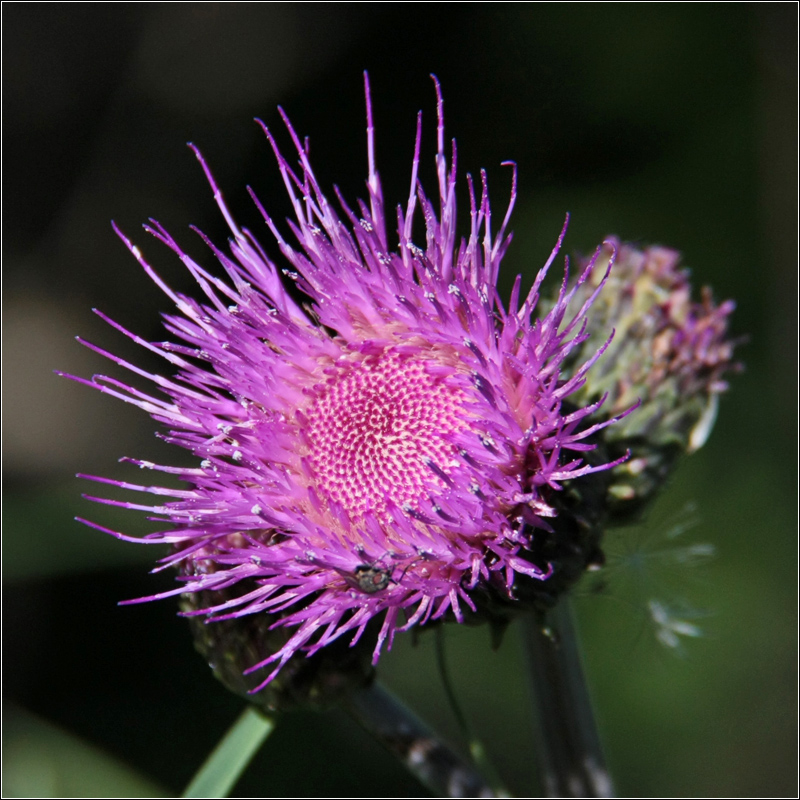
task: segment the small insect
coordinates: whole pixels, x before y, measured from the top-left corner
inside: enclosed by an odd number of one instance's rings
[[[350,585],[366,594],[375,594],[384,590],[391,584],[399,585],[403,580],[407,572],[419,562],[419,558],[406,565],[398,580],[393,576],[396,566],[387,567],[381,563],[385,556],[370,563],[364,563],[357,565],[351,573],[340,573]],[[394,554],[388,553],[388,557],[395,557]]]
[[[393,581],[390,570],[382,569],[370,564],[361,564],[355,568],[353,572],[354,586],[367,594],[373,594],[384,590]]]

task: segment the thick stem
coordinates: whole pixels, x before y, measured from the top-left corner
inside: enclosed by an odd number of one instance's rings
[[[438,736],[386,689],[376,682],[354,692],[344,704],[345,710],[377,740],[402,761],[406,768],[437,796],[446,797],[483,797],[490,798],[496,796],[484,778],[476,772],[474,768],[443,743]]]
[[[535,744],[544,791],[548,797],[579,797],[610,798],[615,796],[611,778],[606,767],[583,671],[569,598],[563,598],[555,607],[542,614],[526,615],[523,625],[524,641],[529,664],[530,688],[534,709]]]

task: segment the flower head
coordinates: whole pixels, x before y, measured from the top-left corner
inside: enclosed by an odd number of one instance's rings
[[[283,637],[246,666],[260,676],[251,690],[263,688],[295,655],[312,655],[346,634],[355,642],[375,620],[374,661],[395,632],[451,615],[460,622],[486,594],[511,601],[520,582],[546,582],[558,567],[531,549],[550,534],[551,498],[566,481],[614,465],[585,463],[580,454],[593,448],[586,439],[611,420],[592,425],[587,419],[600,403],[565,406],[607,344],[602,343],[565,377],[561,364],[586,338],[586,316],[607,275],[599,277],[576,311],[571,301],[596,270],[597,253],[570,289],[566,280],[547,315],[533,318],[540,287],[565,233],[525,297],[518,277],[507,305],[497,296],[498,269],[511,237],[505,233],[516,194],[515,166],[509,208],[494,234],[485,174],[478,195],[468,176],[471,203],[467,237],[456,240],[456,147],[446,159],[442,100],[438,85],[437,199],[429,200],[418,181],[422,115],[418,119],[409,201],[397,210],[398,245],[391,244],[374,154],[372,112],[367,87],[368,201],[352,209],[336,192],[341,211],[337,214],[316,181],[306,147],[283,115],[299,164],[294,168],[263,124],[297,218],[288,224],[298,244],[292,247],[251,192],[288,266],[279,270],[250,233],[235,224],[202,157],[195,149],[233,236],[226,254],[200,233],[228,277],[222,281],[195,262],[157,221],[144,228],[179,256],[206,296],[202,302],[170,290],[123,233],[117,232],[145,270],[175,304],[178,313],[164,318],[173,342],[148,343],[109,320],[117,329],[164,358],[178,371],[174,378],[150,374],[92,345],[88,346],[155,384],[161,395],[149,394],[103,375],[84,382],[145,410],[170,430],[165,439],[189,450],[200,461],[193,469],[133,461],[141,467],[176,475],[189,485],[179,490],[93,479],[170,498],[156,507],[100,500],[152,512],[172,527],[138,541],[170,544],[173,550],[160,564],[179,568],[179,587],[146,600],[182,593],[203,600],[186,604],[184,612],[211,622],[258,616]],[[420,214],[425,225],[425,242],[413,242],[413,223]],[[305,306],[285,284],[282,274],[308,298]]]
[[[604,358],[574,397],[585,403],[605,395],[604,413],[612,416],[639,399],[641,408],[603,433],[603,443],[609,453],[631,452],[632,457],[605,476],[611,480],[609,490],[615,514],[638,509],[652,498],[681,453],[695,451],[705,443],[715,422],[720,394],[727,390],[726,374],[742,369],[732,358],[737,342],[729,337],[728,322],[736,304],[730,299],[717,306],[708,287],[703,288],[700,302],[693,301],[688,269],[680,268],[681,255],[676,251],[659,245],[641,249],[610,236],[602,248],[598,266],[616,260],[605,289],[593,306],[587,329],[589,336],[576,351],[574,358],[586,357],[607,338],[607,330],[613,328],[616,332]],[[578,289],[576,300],[590,297],[599,279],[591,277]]]

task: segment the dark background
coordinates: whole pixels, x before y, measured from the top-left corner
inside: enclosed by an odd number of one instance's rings
[[[588,669],[612,769],[622,795],[796,796],[796,266],[796,4],[760,4],[25,4],[3,5],[3,259],[5,278],[3,330],[5,794],[56,796],[179,792],[242,707],[208,673],[171,601],[118,609],[115,602],[172,586],[171,576],[146,574],[156,555],[147,548],[118,542],[71,521],[76,514],[134,534],[148,530],[140,514],[90,506],[79,494],[93,488],[72,477],[78,470],[137,481],[138,473],[115,460],[124,454],[173,463],[186,457],[154,440],[152,422],[141,412],[55,377],[53,368],[88,376],[111,367],[72,340],[77,333],[153,369],[153,361],[90,314],[95,305],[146,338],[163,339],[158,313],[170,307],[109,229],[113,217],[174,286],[190,288],[179,264],[136,228],[152,214],[209,266],[212,261],[185,226],[194,222],[220,243],[227,235],[201,171],[184,142],[200,145],[239,220],[257,231],[271,254],[277,251],[243,188],[251,183],[277,220],[289,212],[271,152],[252,117],[278,129],[277,103],[286,109],[301,135],[311,135],[312,159],[323,187],[336,182],[349,200],[363,195],[366,170],[362,69],[370,70],[377,130],[377,156],[389,208],[407,196],[416,110],[424,109],[423,182],[432,190],[435,102],[430,71],[442,80],[449,134],[459,139],[459,178],[486,166],[497,216],[505,206],[509,175],[499,162],[514,158],[521,169],[514,242],[504,265],[504,287],[520,271],[528,283],[554,243],[566,210],[573,214],[566,250],[586,252],[608,234],[682,249],[697,284],[712,284],[718,299],[735,297],[734,335],[750,335],[738,352],[747,368],[723,399],[717,428],[705,449],[682,464],[643,527],[608,534],[613,566],[605,584],[576,591]],[[415,795],[422,789],[343,715],[299,713],[283,720],[236,789],[244,796]],[[535,786],[525,690],[515,630],[495,653],[486,630],[448,629],[452,665],[461,700],[513,792],[525,795]],[[381,677],[456,742],[459,737],[434,667],[430,636],[402,636],[380,665]],[[645,605],[653,598],[691,603],[683,615],[707,634],[673,651],[656,643]],[[703,569],[676,569],[669,534],[676,520],[697,523],[679,542],[711,542],[718,556]]]

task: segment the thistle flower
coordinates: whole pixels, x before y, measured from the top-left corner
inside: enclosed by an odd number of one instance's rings
[[[291,246],[251,190],[252,196],[289,267],[279,270],[250,233],[236,225],[202,156],[193,146],[232,234],[228,255],[199,233],[228,276],[223,281],[195,262],[157,221],[144,228],[179,257],[206,296],[202,302],[172,291],[119,229],[119,237],[180,312],[164,318],[173,341],[149,343],[99,313],[111,325],[176,368],[174,379],[149,373],[89,343],[85,345],[155,385],[162,397],[99,374],[83,382],[144,410],[169,430],[163,438],[190,451],[200,462],[195,468],[174,467],[127,459],[140,467],[177,476],[189,485],[181,490],[83,476],[93,480],[169,498],[154,506],[96,498],[99,502],[148,511],[172,527],[138,540],[88,522],[120,539],[172,546],[157,568],[177,567],[179,584],[175,589],[129,603],[184,594],[184,614],[215,625],[250,620],[262,642],[234,658],[237,670],[246,668],[248,691],[262,690],[288,662],[323,651],[346,634],[353,644],[375,625],[373,664],[397,631],[449,617],[461,622],[489,596],[511,604],[521,586],[548,583],[559,569],[541,546],[552,536],[553,497],[564,483],[620,462],[587,464],[580,455],[592,449],[588,437],[614,420],[589,421],[602,401],[565,407],[607,345],[605,340],[565,377],[560,366],[586,338],[587,313],[606,281],[610,263],[577,307],[570,302],[596,272],[599,250],[570,289],[566,278],[548,314],[533,318],[541,284],[560,247],[566,229],[524,298],[519,276],[506,306],[497,295],[498,268],[512,237],[506,231],[516,194],[515,165],[509,206],[497,233],[493,233],[485,172],[478,197],[469,175],[470,214],[467,238],[456,241],[456,156],[446,159],[442,97],[436,81],[438,202],[429,200],[417,179],[421,145],[421,113],[418,119],[409,198],[397,211],[398,245],[391,246],[374,154],[374,130],[367,77],[368,201],[352,209],[336,191],[343,217],[336,213],[316,181],[305,145],[281,111],[300,166],[294,169],[262,122],[297,218],[288,225],[300,246]],[[421,214],[427,232],[423,247],[412,241],[413,221]],[[308,305],[299,304],[283,282],[281,272],[308,298]]]
[[[642,408],[603,433],[604,446],[608,453],[631,452],[631,458],[610,472],[609,498],[612,512],[621,518],[639,510],[653,497],[681,453],[699,450],[710,434],[717,416],[719,395],[727,390],[726,374],[742,369],[732,358],[737,342],[728,336],[728,320],[736,305],[731,299],[717,305],[708,286],[703,288],[700,302],[693,301],[688,269],[680,268],[681,255],[676,251],[659,245],[640,249],[609,236],[599,260],[601,264],[616,261],[605,290],[594,305],[587,331],[590,335],[573,356],[578,360],[592,352],[592,347],[606,340],[608,327],[616,331],[603,361],[593,370],[575,397],[585,403],[602,396],[608,397],[602,413],[613,416],[639,398]],[[589,297],[599,280],[591,277],[577,291],[578,298]]]

